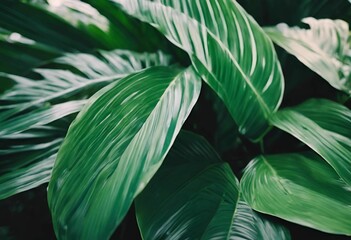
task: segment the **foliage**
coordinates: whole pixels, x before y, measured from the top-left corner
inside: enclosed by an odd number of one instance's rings
[[[347,20],[351,13],[351,4],[345,0],[331,2],[321,1],[279,2],[283,9],[294,9],[295,14],[281,16],[276,1],[270,0],[260,4],[252,4],[248,1],[220,0],[127,0],[64,0],[30,1],[5,0],[0,3],[0,56],[1,60],[0,117],[0,200],[48,183],[48,202],[57,239],[109,239],[120,225],[126,224],[133,203],[141,236],[145,239],[290,239],[291,222],[332,234],[351,235],[351,112],[350,108],[351,80],[351,39]],[[262,28],[259,24],[285,22],[297,25],[299,20],[310,25],[290,27],[285,23]],[[327,10],[329,6],[339,10],[341,19],[335,19],[335,13]],[[267,17],[258,12],[260,8],[271,14]],[[0,234],[9,237],[5,226]],[[275,50],[273,42],[283,48]]]

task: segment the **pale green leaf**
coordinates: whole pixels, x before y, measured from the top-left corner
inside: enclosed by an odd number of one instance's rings
[[[119,81],[113,83],[101,90],[92,97],[70,127],[67,135],[59,151],[48,190],[48,200],[52,215],[55,231],[58,238],[83,239],[108,239],[126,214],[133,200],[146,185],[159,167],[195,103],[200,92],[201,81],[192,68],[184,70],[167,67],[154,67],[129,76]]]
[[[227,163],[221,161],[216,153],[204,139],[192,133],[181,132],[162,166],[144,190],[136,199],[136,215],[143,239],[147,240],[156,239],[248,239],[291,239],[286,229],[263,218],[257,214],[239,197],[240,193],[238,181]]]
[[[187,52],[191,58],[193,65],[197,71],[219,96],[224,102],[239,128],[240,132],[253,140],[258,140],[264,135],[268,128],[267,120],[271,114],[277,110],[282,99],[284,83],[280,65],[272,43],[260,27],[244,10],[236,1],[218,0],[196,0],[192,1],[166,0],[153,1],[143,0],[113,0],[126,11],[141,20],[149,23],[158,29],[173,43]]]
[[[335,88],[351,95],[351,50],[349,42],[349,28],[348,23],[342,20],[321,19],[319,20],[310,17],[302,20],[305,23],[309,25],[310,29],[304,29],[297,27],[293,27],[289,28],[286,24],[280,24],[275,27],[265,28],[266,32],[274,42],[296,57],[309,68],[314,71],[330,83]]]
[[[347,183],[351,184],[351,112],[347,107],[331,101],[322,99],[312,99],[296,107],[284,109],[276,113],[271,119],[271,123],[275,126],[285,131],[294,136],[307,145],[324,158]]]
[[[351,217],[351,187],[341,180],[334,170],[316,154],[280,154],[282,155],[262,156],[258,157],[251,161],[247,167],[241,182],[241,187],[244,198],[252,208],[258,211],[269,214],[306,226],[330,233],[339,234],[351,235],[350,221]]]

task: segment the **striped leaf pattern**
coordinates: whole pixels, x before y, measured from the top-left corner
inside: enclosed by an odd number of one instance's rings
[[[351,95],[351,50],[348,23],[342,20],[321,19],[319,20],[309,17],[302,20],[302,22],[309,25],[311,29],[304,29],[297,27],[293,27],[289,28],[286,24],[280,24],[275,27],[266,28],[265,31],[275,43],[283,48],[291,54],[295,56],[303,63],[322,77],[327,81],[335,88]]]
[[[145,189],[136,199],[136,215],[143,239],[195,239],[240,239],[244,240],[261,239],[265,240],[274,239],[290,239],[289,232],[282,226],[275,224],[254,212],[244,201],[240,196],[239,183],[227,163],[222,161],[206,140],[192,133],[183,131],[178,136],[164,163]]]
[[[219,96],[223,100],[229,111],[239,127],[240,132],[253,140],[258,140],[264,135],[268,127],[267,120],[271,114],[277,110],[282,99],[283,91],[283,77],[279,63],[271,41],[255,21],[235,1],[225,0],[196,0],[192,1],[166,0],[153,1],[143,0],[113,0],[123,9],[133,16],[151,24],[164,34],[170,41],[187,52],[192,60],[193,65],[197,71]]]
[[[341,177],[345,181],[351,185],[351,112],[347,107],[331,101],[322,99],[312,99],[298,106],[282,110],[278,112],[272,117],[271,121],[273,125],[294,136],[307,145],[325,159],[335,170]]]
[[[154,67],[129,76],[104,88],[94,95],[80,112],[71,126],[59,152],[48,188],[48,200],[57,237],[75,239],[107,239],[122,220],[136,196],[140,193],[158,169],[174,141],[176,136],[199,96],[201,85],[201,81],[192,68],[184,70],[168,67]]]
[[[306,226],[330,233],[351,235],[350,223],[351,215],[351,190],[350,186],[340,179],[334,170],[315,153],[309,153],[297,154],[285,154],[266,156],[260,156],[251,161],[247,167],[241,180],[241,187],[244,198],[252,208],[258,211],[269,214]]]

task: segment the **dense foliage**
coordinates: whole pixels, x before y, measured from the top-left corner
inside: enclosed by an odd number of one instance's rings
[[[309,227],[325,233],[314,232],[315,236],[335,239],[339,235],[351,236],[351,56],[349,24],[351,20],[351,3],[345,0],[325,1],[304,0],[292,1],[201,0],[36,0],[5,0],[0,2],[0,193],[2,217],[20,212],[19,217],[23,216],[27,205],[39,200],[41,211],[46,208],[43,191],[47,185],[47,201],[55,234],[58,239],[135,239],[139,228],[142,239],[284,239],[305,238]],[[15,232],[13,224],[6,218],[0,222],[0,239],[51,238],[50,234],[25,236]],[[41,222],[33,217],[32,224]],[[133,225],[135,215],[138,229]]]

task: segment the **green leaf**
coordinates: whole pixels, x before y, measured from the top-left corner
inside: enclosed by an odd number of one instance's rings
[[[341,20],[322,19],[318,20],[310,17],[302,20],[302,22],[309,25],[311,29],[302,29],[298,27],[289,28],[286,24],[280,24],[275,27],[266,28],[265,30],[272,40],[291,54],[295,56],[303,63],[330,83],[335,88],[351,95],[351,51],[349,42],[349,27],[347,23]]]
[[[243,200],[239,198],[240,193],[238,181],[227,163],[221,161],[216,153],[204,139],[192,133],[181,132],[162,166],[144,190],[136,199],[136,215],[143,239],[147,240],[154,239],[207,239],[290,239],[289,234],[286,229],[263,218],[251,210]]]
[[[0,157],[3,159],[0,163],[0,199],[4,199],[18,193],[40,186],[40,185],[49,181],[59,147],[62,142],[63,138],[58,138],[49,143],[32,145],[20,146],[15,149],[4,151],[0,151]]]
[[[328,100],[318,99],[312,99],[296,107],[284,109],[276,113],[271,119],[271,123],[282,130],[285,131],[294,136],[307,145],[324,158],[347,183],[351,185],[351,111],[346,107],[337,103]]]
[[[95,9],[88,4],[80,1],[70,0],[48,1],[48,4],[40,3],[26,3],[22,1],[5,0],[0,2],[0,26],[12,32],[16,32],[36,41],[64,51],[90,51],[94,49],[101,49],[110,50],[118,48],[140,50],[136,40],[126,34],[113,24],[111,24],[107,18],[103,16]],[[124,25],[121,21],[120,25]]]
[[[351,215],[351,187],[342,181],[332,168],[315,154],[281,154],[283,155],[261,156],[256,158],[250,162],[246,169],[243,177],[241,181],[241,187],[244,198],[252,208],[258,211],[269,214],[306,226],[330,233],[351,235],[350,223]]]
[[[59,152],[48,188],[48,200],[52,215],[55,231],[58,238],[86,239],[108,239],[127,212],[134,199],[143,189],[160,166],[197,99],[200,91],[201,83],[200,79],[191,68],[184,70],[167,67],[154,67],[129,76],[104,88],[92,97],[71,126]]]
[[[23,75],[28,73],[32,68],[40,66],[44,62],[50,59],[52,59],[61,55],[61,52],[42,44],[36,42],[30,39],[24,37],[17,33],[9,33],[5,34],[0,34],[0,58],[2,63],[0,66],[0,72],[13,73],[11,74]]]
[[[5,198],[17,193],[36,187],[49,180],[56,154],[70,123],[86,102],[85,98],[109,83],[137,70],[157,65],[167,65],[170,61],[169,56],[159,53],[152,54],[146,53],[142,54],[126,51],[116,50],[109,52],[100,52],[97,56],[85,54],[69,54],[56,60],[58,69],[44,69],[38,70],[44,77],[40,80],[11,75],[4,75],[18,82],[14,87],[0,97],[0,159],[0,199]],[[70,101],[70,99],[84,99],[76,101]]]
[[[154,2],[145,0],[113,0],[126,11],[141,20],[149,23],[158,29],[173,43],[188,53],[196,70],[218,95],[222,99],[239,127],[240,132],[253,140],[258,140],[264,135],[268,128],[267,120],[271,114],[277,110],[282,99],[283,91],[283,76],[272,42],[259,26],[235,1],[212,0],[208,1],[180,1],[166,0]]]
[[[13,116],[35,106],[40,106],[48,102],[61,102],[70,98],[84,98],[85,95],[90,95],[110,83],[138,70],[152,66],[167,65],[170,63],[170,57],[159,52],[154,54],[144,53],[138,53],[122,50],[117,50],[113,51],[100,51],[97,56],[89,54],[68,54],[54,61],[62,65],[60,69],[36,69],[34,70],[42,76],[42,80],[36,80],[14,75],[4,74],[3,76],[9,78],[14,81],[16,85],[0,96],[0,101],[6,102],[0,108],[0,120],[4,120],[9,119]]]

